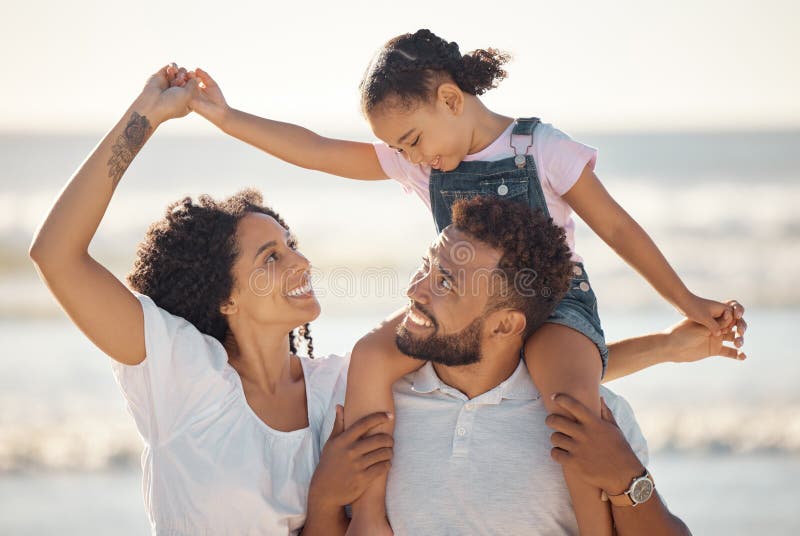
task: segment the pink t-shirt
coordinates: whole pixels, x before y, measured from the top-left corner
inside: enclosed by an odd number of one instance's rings
[[[571,208],[561,196],[572,188],[587,164],[594,170],[598,151],[594,148],[575,141],[567,134],[555,128],[551,124],[541,123],[535,128],[533,145],[527,151],[535,160],[542,189],[549,212],[555,223],[564,228],[568,244],[572,253],[572,259],[577,262],[583,261],[575,251],[574,238],[574,222]],[[388,177],[399,182],[407,193],[416,193],[430,211],[429,179],[431,170],[429,166],[411,163],[400,153],[380,141],[373,143],[382,168]],[[495,161],[514,156],[514,152],[509,143],[513,122],[499,137],[483,150],[465,157],[464,161]],[[518,151],[523,151],[527,145],[523,136],[515,136],[515,144]]]

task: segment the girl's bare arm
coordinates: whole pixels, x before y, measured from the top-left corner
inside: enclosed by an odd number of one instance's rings
[[[217,83],[203,69],[197,69],[194,74],[202,83],[199,91],[190,104],[193,110],[206,118],[226,133],[291,164],[351,179],[366,180],[382,180],[388,178],[383,171],[372,144],[323,137],[301,126],[263,118],[231,108],[227,103]]]
[[[640,225],[618,204],[603,186],[588,164],[576,183],[563,197],[575,211],[595,232],[604,241],[621,257],[639,273],[670,303],[685,316],[705,326],[715,334],[719,334],[720,330],[715,319],[730,308],[722,303],[702,298],[690,292],[653,241]]]

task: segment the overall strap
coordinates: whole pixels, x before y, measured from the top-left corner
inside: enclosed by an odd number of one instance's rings
[[[518,118],[515,122],[514,127],[512,131],[512,135],[532,135],[533,131],[536,127],[540,120],[539,118],[533,117],[531,118]]]
[[[514,163],[519,168],[525,167],[526,163],[526,155],[528,151],[533,145],[533,136],[534,130],[539,123],[539,118],[520,118],[516,120],[510,137],[509,144],[514,153]],[[521,146],[525,148],[520,151],[520,147],[516,144],[515,136],[525,136],[530,138]]]

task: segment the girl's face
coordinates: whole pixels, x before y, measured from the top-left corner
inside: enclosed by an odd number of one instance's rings
[[[443,171],[450,171],[456,168],[469,152],[472,140],[472,129],[463,112],[463,95],[450,91],[443,91],[440,86],[436,100],[407,109],[390,104],[380,105],[368,114],[367,118],[374,134],[388,145],[398,151],[411,163],[424,165]]]
[[[310,262],[296,249],[295,238],[273,218],[262,213],[248,213],[239,221],[236,234],[239,251],[239,255],[233,267],[235,283],[230,302],[233,306],[226,314],[240,315],[241,320],[252,321],[258,324],[279,326],[287,332],[316,318],[320,313],[320,307],[311,285]]]

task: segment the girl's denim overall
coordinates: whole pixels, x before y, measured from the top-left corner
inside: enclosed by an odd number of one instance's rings
[[[464,161],[454,170],[447,172],[432,169],[430,177],[430,190],[431,207],[438,233],[451,223],[451,207],[456,200],[481,195],[500,196],[526,203],[534,209],[541,209],[545,215],[549,214],[533,157],[527,154],[526,148],[532,145],[538,118],[516,120],[509,143],[517,156],[492,162],[484,161]],[[573,277],[569,290],[547,321],[568,326],[585,335],[597,345],[602,361],[603,375],[606,368],[608,353],[598,313],[596,297],[589,283],[588,276],[582,263],[573,264]]]

